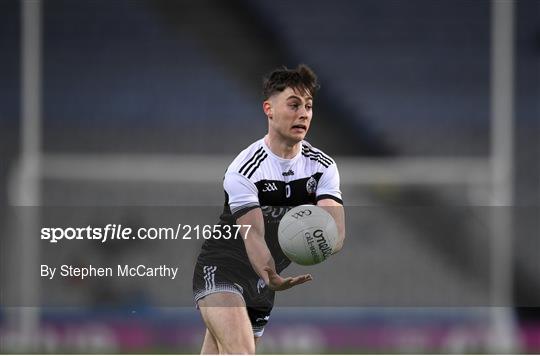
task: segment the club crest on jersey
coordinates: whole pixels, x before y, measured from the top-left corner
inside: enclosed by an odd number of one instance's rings
[[[316,192],[317,186],[317,182],[315,178],[314,177],[310,177],[306,184],[306,189],[308,193],[309,194],[313,194]]]

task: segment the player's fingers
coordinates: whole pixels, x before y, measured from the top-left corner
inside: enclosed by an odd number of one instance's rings
[[[282,285],[281,289],[284,290],[292,288],[295,285],[292,278],[288,277]]]
[[[288,289],[292,287],[290,278],[286,278],[288,279],[282,279],[279,281],[275,281],[269,285],[270,289],[271,289],[275,291],[280,291]]]
[[[304,274],[306,275],[301,275],[296,277],[296,278],[304,280],[311,280],[313,279],[311,274]]]
[[[309,273],[308,275],[304,275],[293,278],[290,282],[291,286],[293,286],[307,282],[312,280],[312,277]]]
[[[291,277],[287,277],[282,280],[281,285],[286,287],[289,288],[291,287],[291,283],[293,282],[293,278]]]

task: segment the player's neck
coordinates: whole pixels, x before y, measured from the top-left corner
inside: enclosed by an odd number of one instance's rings
[[[281,158],[286,159],[291,159],[295,157],[299,152],[301,148],[301,142],[296,142],[298,143],[292,145],[273,136],[269,134],[265,136],[264,141],[272,153]]]

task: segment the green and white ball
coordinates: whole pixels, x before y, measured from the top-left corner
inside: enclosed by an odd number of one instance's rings
[[[292,261],[300,265],[312,265],[320,263],[328,258],[332,253],[338,240],[338,233],[337,226],[334,219],[327,211],[320,207],[312,205],[302,205],[293,208],[284,215],[280,222],[278,229],[278,239],[282,250],[287,257]]]

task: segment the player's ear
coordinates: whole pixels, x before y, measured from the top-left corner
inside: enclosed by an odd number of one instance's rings
[[[272,119],[273,111],[271,102],[268,100],[267,100],[263,102],[263,110],[265,114],[268,118]]]

